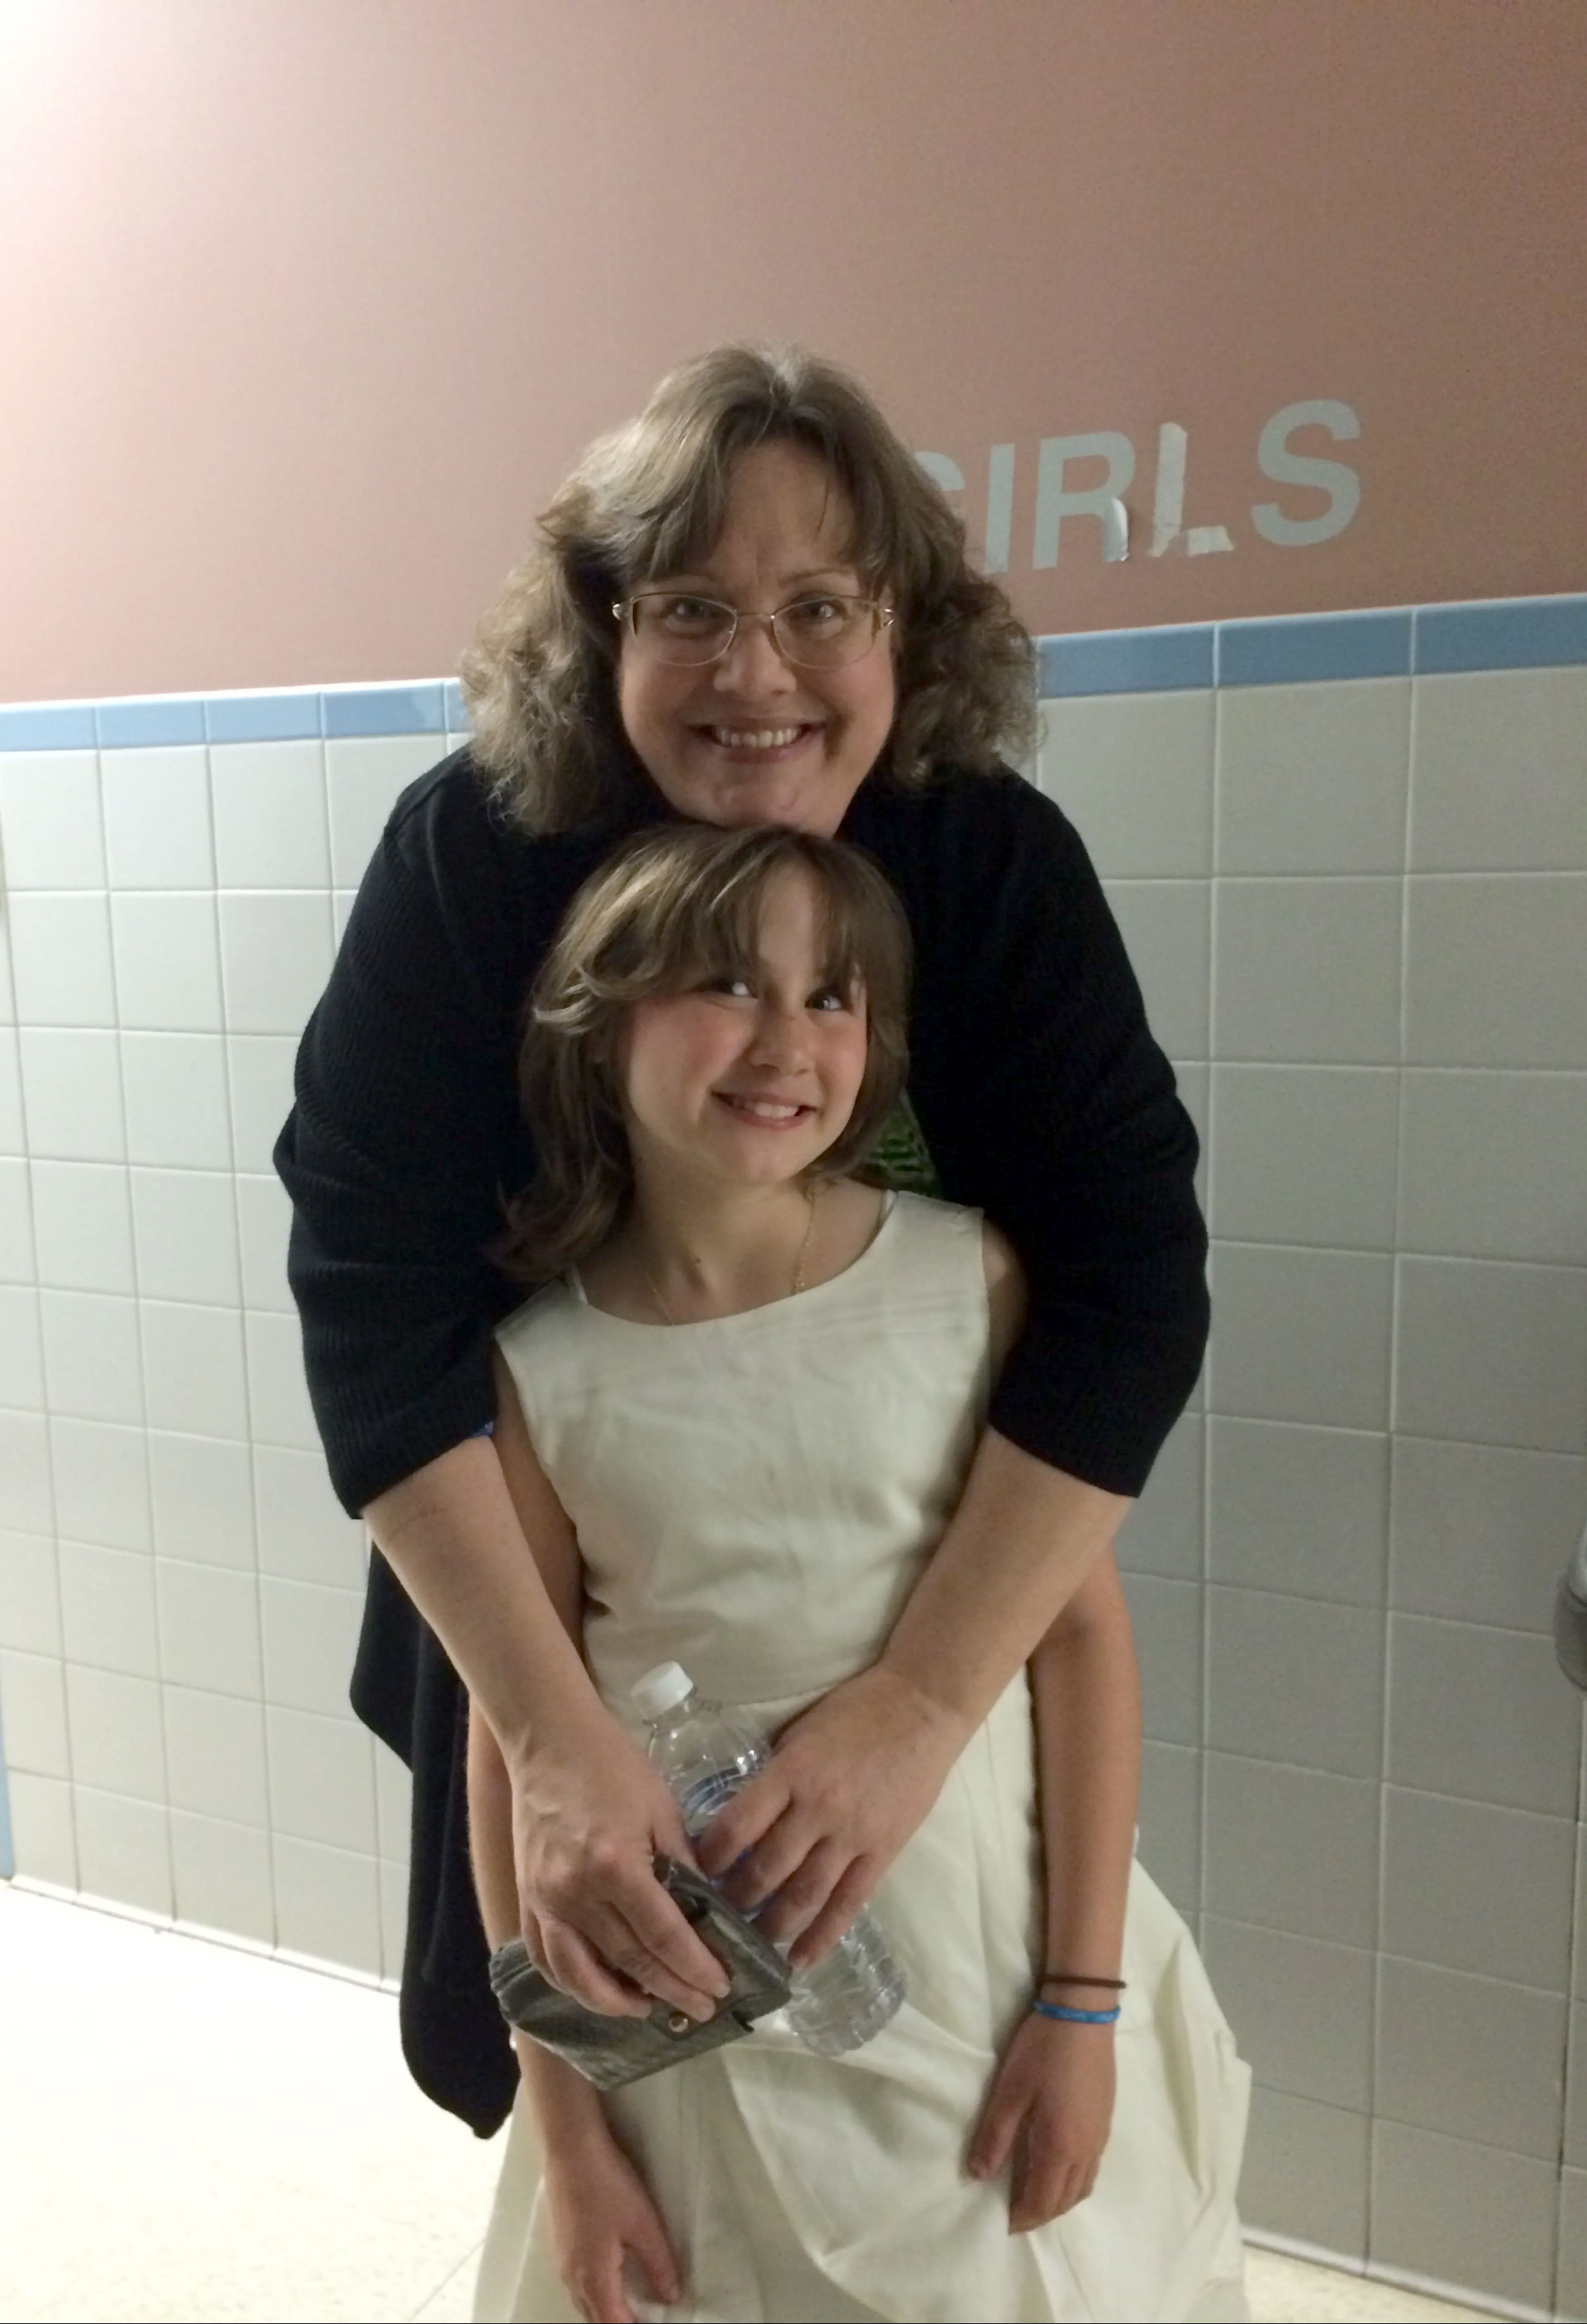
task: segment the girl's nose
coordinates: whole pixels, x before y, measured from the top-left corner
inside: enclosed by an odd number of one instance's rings
[[[751,1060],[781,1068],[802,1062],[805,1053],[805,1019],[803,1010],[780,1007],[769,1002],[759,1009],[749,1052]]]

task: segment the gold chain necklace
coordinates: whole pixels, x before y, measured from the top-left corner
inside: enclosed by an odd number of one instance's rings
[[[816,1215],[817,1184],[809,1182],[804,1189],[808,1213],[807,1223],[795,1259],[789,1296],[798,1296],[807,1288],[806,1266]],[[648,1268],[641,1268],[645,1280],[657,1307],[668,1325],[674,1325],[678,1322],[669,1307],[653,1277]]]

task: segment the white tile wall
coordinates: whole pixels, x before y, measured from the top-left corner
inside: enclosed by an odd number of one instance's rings
[[[210,757],[215,810],[217,876],[220,889],[308,889],[323,892],[330,884],[323,745],[318,741],[281,741],[211,747]]]
[[[206,752],[198,746],[120,749],[103,754],[103,800],[110,887],[119,890],[207,890],[215,878]]]
[[[0,1155],[19,1156],[25,1154],[23,1111],[20,1052],[14,1028],[0,1026]]]
[[[3,841],[5,885],[10,893],[29,890],[102,890],[106,884],[106,863],[100,828],[97,754],[90,751],[8,753],[0,763],[0,837]]]
[[[35,1279],[34,1245],[27,1164],[20,1157],[0,1160],[0,1280],[12,1283],[26,1283]]]
[[[154,1524],[161,1551],[171,1557],[250,1571],[254,1565],[254,1535],[252,1499],[254,1462],[247,1443],[150,1429],[148,1442]]]
[[[226,1068],[226,1044],[218,1034],[132,1032],[121,1036],[120,1055],[125,1092],[126,1153],[134,1163],[181,1168],[229,1170],[233,1160]]]
[[[328,898],[322,890],[305,893],[222,893],[219,901],[221,943],[226,983],[227,1024],[238,1033],[285,1035],[299,1030],[322,991],[329,971],[333,949]]]
[[[0,1286],[0,1397],[7,1404],[22,1409],[40,1410],[44,1405],[43,1377],[37,1294],[26,1286]]]
[[[156,1628],[153,1563],[146,1554],[103,1548],[62,1538],[58,1551],[65,1655],[69,1661],[152,1680],[161,1677],[160,1645]]]
[[[103,1546],[147,1551],[152,1546],[145,1437],[142,1429],[97,1421],[75,1419],[56,1412],[49,1423],[57,1526],[61,1536]]]
[[[115,988],[111,960],[110,921],[104,894],[17,893],[10,899],[11,942],[17,1010],[21,1023],[41,1026],[100,1027],[115,1021]]]
[[[135,1288],[126,1170],[118,1165],[40,1160],[32,1165],[33,1229],[40,1283],[53,1286],[133,1295]]]
[[[19,1028],[19,1054],[27,1151],[33,1157],[115,1161],[126,1159],[126,1139],[117,1038],[112,1030],[61,1030],[25,1024]]]
[[[0,1531],[0,1647],[58,1658],[63,1650],[55,1544],[50,1536],[17,1531]]]
[[[120,1025],[131,1030],[219,1032],[222,1019],[214,899],[208,893],[136,892],[115,894],[111,899],[115,955],[115,985]]]
[[[0,1501],[8,1520],[23,1529],[52,1534],[55,1519],[51,1485],[48,1425],[41,1413],[0,1408]]]
[[[1587,1995],[1587,1881],[1573,1908],[1562,1869],[1575,1860],[1582,1711],[1555,1670],[1547,1637],[1554,1584],[1587,1510],[1587,675],[1577,669],[1225,688],[1217,697],[1213,801],[1199,752],[1187,748],[1173,810],[1151,741],[1190,710],[1117,701],[1066,711],[1041,777],[1095,848],[1157,1022],[1194,1039],[1196,1001],[1171,986],[1194,972],[1190,944],[1136,908],[1138,896],[1195,892],[1201,816],[1211,838],[1208,1042],[1211,1079],[1205,1137],[1214,1298],[1204,1472],[1181,1450],[1160,1471],[1121,1545],[1141,1644],[1149,1746],[1141,1808],[1144,1858],[1204,1921],[1209,1959],[1257,2078],[1250,2203],[1255,2224],[1389,2265],[1416,2265],[1513,2301],[1536,2300],[1552,2245],[1545,2209],[1560,2140],[1568,1950]],[[1523,2249],[1497,2228],[1500,2204],[1465,2233],[1481,2190],[1522,2170],[1530,2209]],[[1499,2070],[1463,2037],[1475,2007],[1513,2043]],[[1576,2086],[1587,2088],[1587,2005],[1576,2002]],[[1427,1852],[1458,1821],[1458,1864]],[[1437,2214],[1439,2236],[1416,2245],[1407,2227]]]
[[[236,1194],[231,1175],[216,1172],[135,1168],[130,1173],[139,1290],[146,1298],[237,1307],[241,1297]]]

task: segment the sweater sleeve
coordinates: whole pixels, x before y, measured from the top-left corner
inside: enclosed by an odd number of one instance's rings
[[[514,977],[503,844],[469,779],[441,769],[399,801],[363,882],[326,991],[309,1023],[297,1058],[294,1103],[273,1158],[295,1207],[287,1271],[300,1311],[309,1394],[338,1498],[355,1514],[377,1494],[479,1428],[493,1414],[488,1353],[491,1328],[511,1298],[482,1251],[498,1227],[497,1194],[520,1132],[513,1100]]]
[[[1080,837],[1052,802],[1010,776],[999,816],[981,813],[959,835],[956,914],[971,934],[936,950],[970,957],[958,994],[930,991],[930,972],[921,977],[920,1012],[937,1008],[957,1022],[950,1170],[1008,1235],[1024,1264],[1031,1291],[1028,1325],[998,1384],[990,1417],[1001,1433],[1038,1457],[1107,1490],[1135,1496],[1195,1382],[1207,1337],[1206,1238],[1193,1184],[1199,1147],[1167,1063],[1149,1030],[1140,992],[1116,925]]]

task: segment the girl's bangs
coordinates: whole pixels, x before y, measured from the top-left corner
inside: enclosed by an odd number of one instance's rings
[[[844,994],[886,985],[880,964],[886,946],[861,893],[826,866],[792,851],[757,862],[714,891],[703,881],[691,896],[684,977],[726,975],[753,977],[761,958],[760,931],[767,893],[774,879],[787,872],[802,872],[815,888],[821,981]]]

